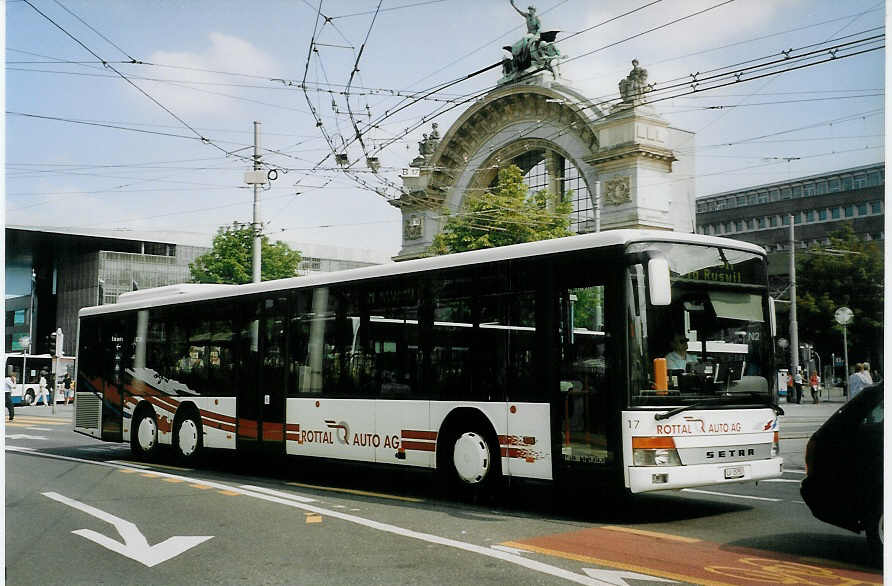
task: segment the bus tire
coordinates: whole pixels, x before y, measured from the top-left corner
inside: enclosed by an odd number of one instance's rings
[[[184,463],[192,464],[198,461],[203,451],[203,432],[200,417],[194,409],[188,409],[178,416],[174,424],[173,444],[177,459]]]
[[[26,391],[23,400],[26,406],[34,405],[35,401],[35,394],[33,390],[30,389]]]
[[[154,411],[151,407],[145,407],[138,408],[133,418],[133,424],[131,430],[131,451],[138,459],[149,461],[154,459],[158,453],[158,429],[157,420]]]
[[[483,425],[478,424],[455,425],[447,430],[442,445],[442,451],[438,448],[438,469],[444,473],[451,496],[476,499],[481,496],[488,496],[497,484],[501,474],[501,464],[498,444],[492,432],[484,429]]]

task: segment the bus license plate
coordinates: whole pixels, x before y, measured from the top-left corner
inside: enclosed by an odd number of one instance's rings
[[[734,467],[729,467],[724,469],[724,479],[736,479],[744,477],[745,474],[743,466],[736,466]]]

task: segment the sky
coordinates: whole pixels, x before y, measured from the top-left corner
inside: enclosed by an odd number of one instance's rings
[[[372,249],[395,255],[400,249],[400,213],[387,200],[395,196],[400,172],[418,153],[417,143],[436,121],[442,135],[472,102],[459,103],[494,86],[501,74],[496,67],[417,100],[405,98],[465,77],[502,59],[502,49],[525,33],[525,23],[506,0],[381,0],[358,0],[260,0],[248,3],[222,0],[6,0],[5,223],[74,229],[175,230],[207,234],[208,242],[220,226],[252,220],[253,190],[243,182],[254,149],[253,121],[259,121],[263,163],[278,175],[261,194],[264,231],[273,240]],[[696,158],[696,196],[883,161],[885,61],[882,37],[823,63],[691,94],[691,75],[717,70],[731,71],[787,55],[795,55],[884,34],[885,6],[883,0],[536,0],[543,30],[558,30],[562,78],[594,101],[617,98],[617,85],[637,58],[657,89],[680,83],[672,98],[652,104],[672,126],[696,133],[696,149],[676,156]],[[353,136],[350,110],[368,150],[379,149],[380,171],[371,173],[358,143],[341,146]],[[325,136],[354,163],[352,177],[338,169]],[[830,59],[826,50],[812,60]]]

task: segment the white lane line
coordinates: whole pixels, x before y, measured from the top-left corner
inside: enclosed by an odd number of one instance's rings
[[[316,502],[316,499],[302,496],[295,494],[271,489],[263,487],[248,485],[241,485],[241,488],[252,491],[292,500],[305,503]]]
[[[798,484],[802,482],[796,479],[764,479],[757,482],[763,483],[761,482],[768,483],[794,483]]]
[[[719,492],[686,488],[681,490],[683,492],[687,492],[710,495],[745,499],[772,502],[780,502],[784,499],[753,496]]]
[[[787,473],[800,474],[805,475],[807,471],[800,469],[786,469],[782,472]]]
[[[150,466],[133,463],[124,461],[116,460],[109,460],[109,462],[123,466],[142,469],[150,469]]]
[[[527,569],[588,586],[603,586],[611,583],[538,561],[527,559],[518,555],[444,537],[416,531],[390,524],[384,523],[338,511],[256,492],[242,488],[221,483],[161,472],[153,471],[159,477],[175,478],[190,482],[235,492],[258,499],[323,515],[377,530],[434,544],[453,548],[497,559],[523,567]],[[115,464],[108,462],[99,462],[51,454],[40,454],[45,457],[118,469],[133,469],[128,465]],[[5,451],[27,451],[18,448],[7,446]]]

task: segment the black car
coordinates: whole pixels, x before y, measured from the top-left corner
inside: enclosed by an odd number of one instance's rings
[[[815,517],[825,522],[857,532],[865,531],[873,560],[882,560],[883,536],[883,383],[863,388],[859,394],[834,413],[813,435],[807,444],[805,456],[806,474],[799,491]]]

